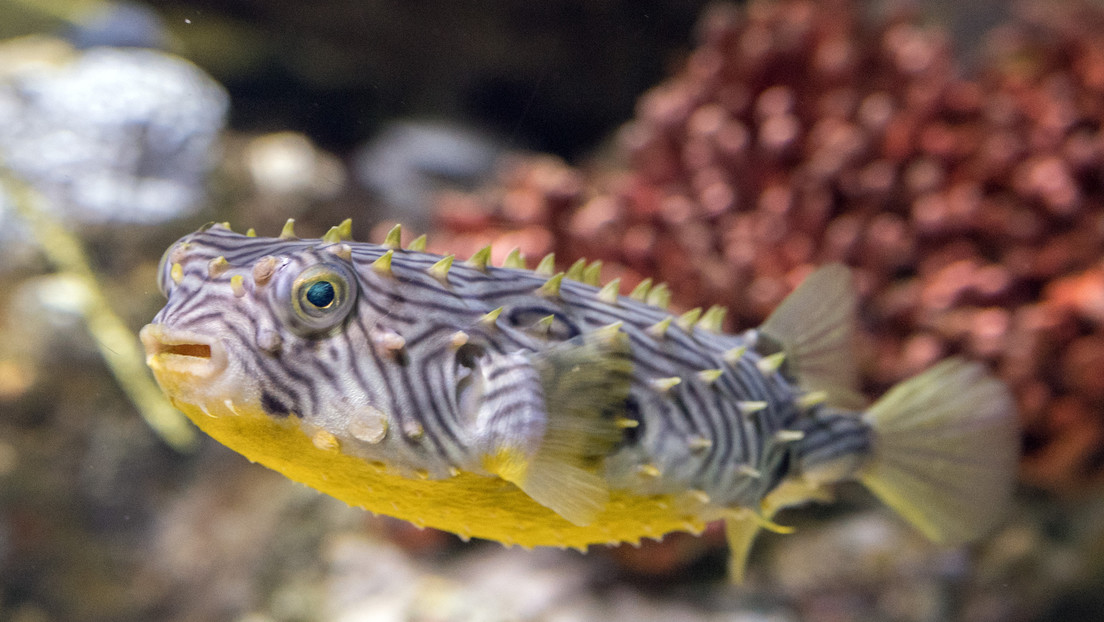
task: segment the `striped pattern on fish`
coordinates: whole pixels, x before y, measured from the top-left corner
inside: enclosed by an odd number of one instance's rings
[[[459,533],[519,544],[581,546],[658,536],[675,529],[698,531],[707,520],[726,518],[737,578],[752,539],[780,507],[824,497],[834,482],[858,478],[934,539],[957,542],[976,536],[992,523],[1009,496],[1017,453],[1015,420],[1007,390],[975,365],[951,360],[897,389],[909,395],[863,410],[850,349],[855,302],[846,268],[832,265],[813,274],[762,327],[734,335],[721,333],[723,309],[668,314],[665,288],[646,282],[629,296],[619,295],[617,281],[600,288],[596,268],[579,262],[566,273],[553,274],[551,257],[529,271],[514,253],[503,267],[488,265],[489,248],[464,261],[423,252],[423,240],[400,249],[398,228],[380,245],[350,241],[348,220],[319,240],[298,240],[290,223],[279,238],[253,238],[214,224],[184,238],[167,251],[158,278],[169,303],[142,332],[150,363],[167,395],[205,431],[248,457],[358,506]],[[912,454],[933,450],[915,431],[934,429],[945,435],[939,472],[911,462]],[[928,387],[935,376],[949,386],[973,387],[976,399],[957,401]]]

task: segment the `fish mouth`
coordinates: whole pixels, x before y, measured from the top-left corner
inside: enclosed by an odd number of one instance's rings
[[[148,324],[140,331],[139,336],[146,351],[148,365],[157,373],[165,371],[200,378],[209,378],[222,371],[226,366],[226,357],[223,349],[216,340],[208,336],[190,331],[170,328],[160,324]]]

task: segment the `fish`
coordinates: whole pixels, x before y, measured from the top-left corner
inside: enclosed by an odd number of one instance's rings
[[[354,506],[456,534],[523,546],[589,547],[658,538],[674,530],[700,533],[711,521],[723,521],[730,550],[729,574],[740,581],[753,543],[760,531],[790,532],[774,520],[781,508],[831,500],[836,484],[856,480],[934,542],[953,546],[979,538],[995,527],[1011,502],[1019,453],[1019,428],[1012,394],[979,363],[952,357],[899,384],[869,405],[861,392],[853,343],[858,305],[850,268],[834,263],[813,271],[759,327],[736,333],[723,332],[724,308],[669,313],[670,289],[647,279],[626,295],[617,279],[599,284],[600,263],[581,260],[559,272],[551,254],[530,271],[516,249],[497,267],[487,246],[465,260],[426,252],[424,235],[402,248],[399,226],[380,244],[352,241],[349,219],[317,239],[299,239],[291,219],[277,238],[235,233],[226,223],[208,225],[172,244],[162,259],[157,283],[168,302],[140,333],[150,367],[167,398],[208,435],[247,458]]]

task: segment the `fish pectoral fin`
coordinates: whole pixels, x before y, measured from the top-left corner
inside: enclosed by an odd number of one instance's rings
[[[535,501],[551,510],[566,520],[576,525],[583,526],[591,523],[608,501],[609,493],[603,479],[596,474],[552,455],[543,455],[539,452],[534,458],[526,462],[510,459],[504,460],[488,470],[514,484]]]
[[[603,460],[621,439],[621,432],[615,423],[616,416],[623,412],[631,383],[632,367],[627,336],[622,333],[607,330],[601,333],[554,345],[532,356],[547,410],[544,430],[538,449],[528,458],[497,459],[496,463],[508,468],[490,469],[502,478],[513,483],[535,500],[576,525],[588,525],[607,503],[609,495],[606,483],[599,473]]]
[[[809,391],[820,391],[827,395],[827,403],[840,408],[860,408],[866,404],[858,387],[858,373],[853,354],[854,346],[853,339],[857,302],[849,269],[841,264],[832,264],[821,268],[811,274],[782,302],[759,328],[760,332],[779,343],[785,355],[786,363],[802,388]]]

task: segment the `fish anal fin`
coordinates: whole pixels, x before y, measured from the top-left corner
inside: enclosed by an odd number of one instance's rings
[[[805,390],[825,392],[829,404],[840,408],[857,409],[865,404],[858,387],[858,374],[854,354],[854,333],[857,303],[850,270],[841,264],[831,264],[814,271],[780,304],[759,329],[762,334],[777,342],[785,353],[787,366]]]
[[[725,518],[725,532],[730,554],[728,566],[729,580],[736,584],[743,583],[748,559],[753,543],[761,528],[761,519],[748,509],[736,512]]]

